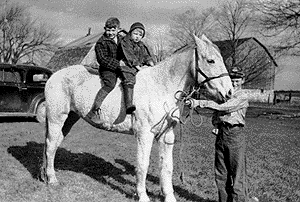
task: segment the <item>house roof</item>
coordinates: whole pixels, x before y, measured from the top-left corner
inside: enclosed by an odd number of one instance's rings
[[[103,34],[103,31],[102,33],[92,34],[81,37],[69,43],[64,46],[59,48],[52,57],[46,66],[46,67],[55,71],[71,65],[79,64],[84,58],[87,54],[91,48]]]
[[[96,43],[98,39],[102,36],[103,32],[95,34],[90,34],[90,35],[79,38],[69,43],[63,47],[60,48],[62,49],[67,49],[77,47],[87,46],[91,46]]]
[[[65,67],[77,64],[80,64],[87,54],[92,47],[103,34],[103,32],[99,33],[93,34],[91,34],[81,37],[69,43],[64,46],[59,48],[52,57],[46,66],[48,68],[54,71],[56,71]],[[124,30],[120,30],[124,33],[126,33],[126,31]],[[152,56],[152,53],[150,49],[150,53]],[[150,48],[147,45],[148,49]]]
[[[224,61],[228,59],[232,53],[232,51],[231,40],[224,40],[222,41],[214,41],[213,43],[217,45],[219,48],[221,52],[222,58],[223,56]],[[253,40],[261,46],[266,52],[276,67],[277,66],[278,66],[275,60],[266,47],[254,37],[249,37],[247,38],[242,38],[237,40],[237,47],[241,45],[250,40]]]
[[[90,46],[85,46],[87,47],[75,47],[67,49],[64,49],[56,51],[54,55],[51,58],[46,67],[52,70],[52,71],[56,71],[65,67],[77,64],[81,64],[80,63],[87,54],[91,48]]]

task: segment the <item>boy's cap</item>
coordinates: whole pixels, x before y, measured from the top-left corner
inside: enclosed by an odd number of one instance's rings
[[[143,30],[144,32],[142,37],[144,37],[145,33],[145,28],[143,24],[139,22],[136,22],[132,24],[130,28],[129,33],[131,33],[134,29],[138,28]]]
[[[240,70],[236,67],[233,67],[229,74],[230,77],[233,78],[244,78],[245,76],[245,74]]]

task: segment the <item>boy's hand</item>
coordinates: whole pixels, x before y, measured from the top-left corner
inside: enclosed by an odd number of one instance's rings
[[[154,62],[152,61],[150,61],[149,64],[149,66],[154,66]]]
[[[135,66],[135,67],[139,72],[142,68],[140,66]]]
[[[125,61],[120,60],[120,66],[125,66],[127,65],[123,62]]]

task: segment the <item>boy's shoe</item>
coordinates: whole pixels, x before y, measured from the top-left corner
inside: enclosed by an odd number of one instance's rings
[[[216,135],[217,137],[219,130],[216,128],[215,127],[212,131],[212,134]]]
[[[86,116],[87,117],[94,122],[96,122],[100,120],[101,120],[101,109],[99,108],[95,109],[94,109],[89,112]]]
[[[96,120],[101,118],[101,111],[100,107],[102,104],[102,103],[106,97],[106,96],[110,93],[105,90],[106,89],[101,88],[97,93],[93,104],[91,109],[86,116],[87,117],[92,120]]]
[[[249,202],[259,202],[259,199],[256,197],[251,197],[249,200]]]
[[[126,114],[132,114],[136,109],[135,105],[133,105],[129,106],[126,110]]]

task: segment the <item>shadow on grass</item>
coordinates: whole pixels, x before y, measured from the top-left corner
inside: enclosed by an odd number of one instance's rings
[[[38,123],[36,119],[32,117],[0,117],[0,123],[7,123],[22,122],[36,122]]]
[[[109,162],[104,160],[104,159],[88,153],[73,153],[63,148],[58,148],[56,153],[55,162],[55,170],[66,170],[84,174],[106,185],[109,185],[113,189],[118,191],[123,194],[128,198],[133,199],[136,197],[134,193],[125,190],[123,185],[128,185],[134,188],[136,184],[131,181],[125,179],[122,175],[130,175],[135,176],[135,167],[123,159],[115,159],[115,162],[123,167],[124,169],[117,168],[116,166]],[[34,142],[30,141],[24,146],[12,146],[7,149],[8,152],[21,163],[30,173],[34,179],[40,180],[40,167],[42,163],[44,144]],[[215,202],[213,201],[204,199],[178,186],[174,186],[175,192],[181,197],[189,201],[206,202]],[[147,180],[155,184],[159,185],[159,178],[151,175],[147,175]],[[150,197],[162,200],[162,196],[158,194],[148,193]],[[115,184],[105,179],[113,179],[119,183],[115,183]]]

